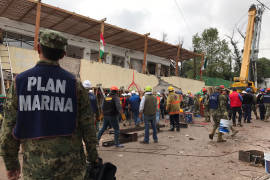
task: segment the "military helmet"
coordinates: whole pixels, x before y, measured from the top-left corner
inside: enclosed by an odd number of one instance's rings
[[[52,30],[51,30],[45,29],[47,30],[41,30],[40,32],[39,39],[39,43],[43,46],[44,46],[55,49],[66,50],[67,42],[67,38],[65,38],[62,34],[62,33]]]

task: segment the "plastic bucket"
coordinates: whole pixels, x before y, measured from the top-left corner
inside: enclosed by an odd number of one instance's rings
[[[270,152],[266,152],[264,153],[265,165],[265,169],[266,173],[270,174]]]
[[[231,127],[231,121],[230,120],[222,119],[220,121],[219,132],[228,133],[230,132],[229,128]]]
[[[185,114],[185,118],[187,123],[192,123],[193,121],[192,117],[192,113],[186,112]]]

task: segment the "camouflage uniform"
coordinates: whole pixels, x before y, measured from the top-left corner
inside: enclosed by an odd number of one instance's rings
[[[7,97],[7,102],[4,109],[4,118],[0,140],[0,152],[3,157],[6,168],[8,171],[12,171],[20,169],[20,166],[18,158],[18,153],[21,145],[23,156],[23,174],[24,180],[48,179],[61,180],[81,180],[84,178],[86,167],[86,160],[90,162],[95,162],[98,156],[96,148],[96,134],[94,126],[93,113],[91,112],[88,94],[79,81],[76,82],[77,93],[77,109],[76,128],[72,135],[73,136],[59,136],[47,138],[35,139],[30,139],[16,140],[13,136],[13,130],[16,123],[16,114],[18,110],[18,97],[14,85],[12,85]],[[64,48],[66,44],[66,39],[56,32],[48,31],[44,31],[40,38],[40,43],[49,47],[55,48],[55,46]],[[59,65],[57,61],[42,60],[37,63],[42,63],[51,66],[57,66]],[[84,152],[84,147],[82,141],[84,141],[87,153],[87,157]]]
[[[224,110],[221,110],[221,106],[222,107],[224,102],[223,101],[223,96],[220,94],[219,93],[218,100],[218,108],[216,109],[211,109],[210,107],[210,113],[213,119],[214,123],[212,131],[209,135],[209,138],[212,139],[213,139],[214,136],[217,129],[219,128],[221,116],[221,112],[224,112]],[[226,141],[222,139],[222,133],[220,132],[218,132],[218,137],[217,142],[223,142]],[[218,88],[217,86],[216,90],[220,90],[219,86]],[[226,107],[225,110],[227,110]],[[226,98],[225,95],[224,97]]]
[[[202,101],[202,102],[204,106],[204,114],[205,120],[206,122],[210,122],[210,118],[209,105],[209,94],[205,93],[207,94],[204,94]]]
[[[251,94],[253,95],[253,103],[251,107],[252,110],[257,120],[258,119],[259,119],[258,115],[257,114],[257,107],[256,109],[257,98],[255,94]]]
[[[227,107],[228,103],[226,95],[221,94],[219,97],[220,114],[220,119],[224,119],[228,120],[229,119],[228,115],[229,116],[228,108]],[[239,132],[237,131],[231,126],[230,128],[232,132],[232,136],[233,136],[237,133]]]
[[[195,95],[194,100],[194,114],[196,115],[200,114],[200,106],[199,95]]]

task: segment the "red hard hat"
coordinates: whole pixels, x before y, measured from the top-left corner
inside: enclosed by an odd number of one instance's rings
[[[226,87],[224,85],[220,85],[220,88],[223,89]]]
[[[118,91],[118,87],[117,86],[113,86],[109,89],[112,91]]]
[[[203,88],[202,90],[203,92],[207,91],[206,88]]]
[[[267,88],[267,91],[270,91],[270,88]]]

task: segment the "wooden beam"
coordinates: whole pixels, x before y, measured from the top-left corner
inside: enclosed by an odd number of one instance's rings
[[[77,36],[79,36],[84,33],[88,31],[96,26],[101,25],[97,23],[97,24],[92,25],[88,27],[85,29],[84,29],[81,31],[75,34]]]
[[[176,65],[175,72],[175,76],[179,76],[178,65],[179,60],[180,56],[181,46],[180,44],[178,47],[176,59]]]
[[[53,28],[59,24],[62,23],[67,19],[73,16],[73,14],[69,14],[69,15],[63,18],[59,21],[58,21],[49,27],[49,29]]]
[[[113,44],[116,46],[120,46],[130,43],[130,41],[126,41],[124,42],[119,43],[117,44]],[[142,39],[142,37],[138,37],[140,38],[137,38],[133,40],[132,41],[131,39],[132,43]]]
[[[144,57],[142,69],[142,73],[146,74],[144,73],[146,73],[146,68],[147,62],[146,61],[147,51],[148,41],[148,37],[150,34],[151,33],[148,33],[146,34],[145,35],[144,51]]]
[[[8,9],[13,3],[15,0],[11,0],[10,3],[8,3],[6,7],[4,9],[0,14],[1,17]]]
[[[40,0],[39,1],[37,4],[36,18],[35,31],[34,45],[34,49],[37,50],[38,41],[39,35],[40,24],[41,8],[41,4]]]
[[[29,13],[36,7],[36,4],[35,4],[25,12],[18,20],[19,21],[20,21]]]
[[[106,18],[105,18],[101,20],[100,36],[103,36],[104,38],[104,23],[106,20]],[[102,61],[100,55],[101,57],[101,52],[100,54],[101,50],[100,52],[101,48],[101,42],[99,42],[99,58],[98,56],[99,59],[98,60],[101,64]]]
[[[72,24],[63,30],[63,32],[65,32],[72,28],[73,27],[77,26],[80,22],[81,24],[81,21],[76,21],[76,23]]]
[[[161,43],[158,42],[156,43],[154,43],[150,45],[148,45],[148,48],[150,48],[159,44]],[[139,49],[144,48],[144,46],[139,46],[141,47],[134,49],[137,50],[141,50]],[[150,52],[150,51],[149,50],[149,52]]]
[[[124,33],[124,31],[119,31],[119,32],[111,34],[111,35],[104,37],[104,40],[105,38],[108,42],[108,39],[118,35]],[[123,37],[122,36],[122,38],[123,38]]]
[[[161,48],[156,49],[155,51],[152,51],[151,52],[149,51],[149,53],[156,53],[156,52],[159,52],[161,53],[165,51],[175,48],[174,46],[168,47],[166,48],[166,46]],[[166,48],[166,49],[165,49]]]

